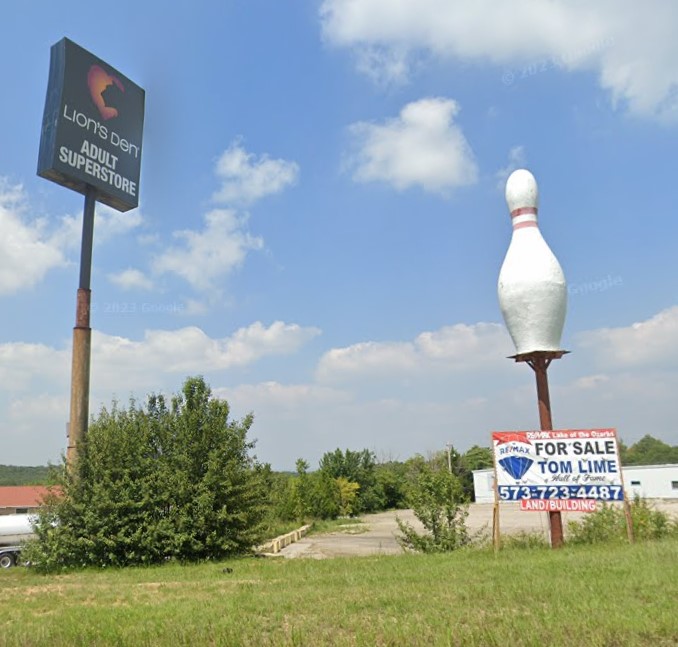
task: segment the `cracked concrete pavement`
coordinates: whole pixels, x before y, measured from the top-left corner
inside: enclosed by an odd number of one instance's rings
[[[423,529],[411,510],[399,510],[382,512],[361,517],[360,532],[337,532],[309,535],[283,549],[278,555],[287,558],[305,558],[322,559],[331,557],[399,554],[403,552],[395,537],[398,532],[396,516],[409,523],[419,530]],[[512,534],[523,531],[543,533],[544,537],[548,539],[548,519],[546,513],[520,511],[518,504],[501,504],[500,509],[500,528],[502,534]],[[467,526],[471,532],[486,531],[490,536],[492,528],[492,512],[493,504],[472,504],[469,508]],[[678,501],[654,502],[656,509],[665,510],[678,519]],[[563,525],[567,531],[567,522],[582,518],[586,513],[563,513]],[[347,520],[347,524],[351,525],[351,520]]]

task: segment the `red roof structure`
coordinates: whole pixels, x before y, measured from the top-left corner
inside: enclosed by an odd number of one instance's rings
[[[40,506],[43,498],[48,493],[48,487],[44,486],[0,486],[0,508],[35,508]]]

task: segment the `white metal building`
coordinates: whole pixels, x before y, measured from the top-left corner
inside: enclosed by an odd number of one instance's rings
[[[651,499],[678,499],[678,465],[649,465],[647,466],[634,466],[622,467],[622,473],[624,478],[625,490],[629,497],[638,496]]]
[[[649,499],[678,499],[678,465],[649,465],[645,466],[630,466],[622,467],[622,472],[627,498],[632,499],[635,495]],[[475,499],[476,503],[494,503],[494,469],[485,469],[483,470],[475,470],[473,474]]]

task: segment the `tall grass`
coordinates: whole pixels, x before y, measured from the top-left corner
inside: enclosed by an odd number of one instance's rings
[[[42,576],[21,567],[0,574],[1,645],[255,645],[351,645],[460,645],[653,646],[678,644],[678,571],[676,564],[678,541],[670,539],[636,545],[570,546],[556,552],[546,548],[504,550],[495,556],[490,550],[463,550],[448,554],[388,556],[324,560],[244,559],[193,566],[170,564],[160,567],[80,572],[56,576]]]

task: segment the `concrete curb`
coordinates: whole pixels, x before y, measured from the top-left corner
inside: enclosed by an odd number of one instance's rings
[[[311,528],[311,524],[307,524],[297,529],[282,535],[278,536],[256,548],[257,553],[270,554],[278,554],[285,547],[299,540],[307,534]]]

